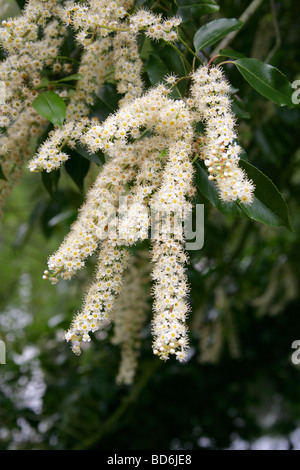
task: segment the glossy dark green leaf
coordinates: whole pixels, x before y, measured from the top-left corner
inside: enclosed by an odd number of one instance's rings
[[[114,111],[118,108],[119,100],[121,99],[122,95],[120,95],[117,91],[116,86],[110,83],[105,83],[101,88],[97,94],[98,98],[113,112]]]
[[[252,165],[248,162],[240,159],[239,165],[247,174],[250,180],[252,180],[255,185],[254,202],[250,204],[245,205],[241,203],[238,204],[249,218],[271,226],[283,226],[293,231],[290,221],[289,212],[286,202],[277,188],[269,178],[257,168]]]
[[[90,161],[79,154],[76,150],[67,148],[66,151],[71,157],[66,161],[65,165],[65,169],[76,185],[81,192],[83,189],[84,183],[84,179],[89,169],[90,165]]]
[[[159,56],[167,67],[169,73],[173,73],[179,77],[187,76],[185,65],[183,60],[178,51],[170,45],[166,45],[163,49],[158,50],[158,54]],[[179,90],[180,95],[183,96],[185,92],[186,88],[186,80],[181,80],[176,86],[177,90]]]
[[[67,221],[74,218],[76,216],[76,212],[74,209],[70,209],[59,213],[53,217],[48,221],[48,225],[51,227],[54,227],[60,223],[64,221]]]
[[[26,1],[27,0],[16,0],[16,2],[20,8],[21,9],[23,9],[25,5]]]
[[[204,197],[216,208],[222,213],[227,216],[240,216],[245,217],[245,213],[243,211],[236,203],[226,202],[221,201],[218,194],[218,190],[216,184],[208,179],[208,175],[204,168],[203,169],[200,163],[196,163],[196,184],[197,188]]]
[[[226,57],[237,59],[245,58],[245,55],[239,52],[232,49],[220,49],[219,52],[220,55]]]
[[[226,36],[229,33],[240,28],[243,24],[240,20],[233,18],[221,18],[212,21],[202,26],[196,33],[194,37],[194,44],[196,51],[201,50],[212,45],[216,43]]]
[[[237,68],[242,75],[253,88],[262,95],[280,106],[286,105],[290,107],[294,107],[292,100],[292,94],[294,90],[284,74],[276,68],[270,65],[253,58],[243,58],[234,62]]]
[[[55,80],[55,83],[64,82],[66,82],[76,80],[76,81],[81,79],[82,77],[82,75],[80,74],[74,74],[60,79],[59,80]]]
[[[150,81],[152,85],[155,85],[162,82],[165,76],[169,75],[170,72],[166,64],[163,59],[161,59],[158,55],[154,54],[150,54],[149,59],[145,67],[147,73]],[[183,98],[177,86],[174,86],[171,95],[174,98]]]
[[[79,145],[75,147],[75,150],[83,157],[90,161],[95,163],[100,166],[104,163],[105,163],[105,158],[103,152],[101,151],[98,152],[93,154],[89,153],[85,147],[82,147]]]
[[[177,0],[178,5],[178,9],[177,14],[182,18],[184,22],[188,22],[205,15],[211,14],[219,10],[219,6],[212,0]]]
[[[100,122],[102,122],[112,113],[118,108],[120,98],[123,97],[117,91],[115,85],[110,83],[105,83],[97,93],[97,97],[94,104],[91,109],[89,118],[97,117]]]
[[[58,95],[52,91],[47,91],[42,93],[34,100],[32,105],[35,110],[42,116],[47,119],[55,125],[59,126],[63,125],[66,113],[66,105],[63,99]]]
[[[43,185],[53,199],[54,195],[58,188],[58,184],[60,177],[60,171],[59,169],[48,173],[45,170],[41,173]]]
[[[242,102],[235,97],[233,97],[232,100],[232,110],[235,116],[239,119],[250,119],[251,117],[249,113],[244,109],[244,106]]]

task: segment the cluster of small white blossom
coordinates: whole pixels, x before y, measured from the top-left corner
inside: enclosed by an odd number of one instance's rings
[[[107,70],[111,67],[112,59],[110,49],[111,43],[111,39],[107,37],[94,40],[90,45],[86,47],[82,54],[78,71],[78,73],[81,77],[77,82],[76,88],[70,97],[66,112],[66,122],[73,120],[79,121],[84,117],[88,116],[91,107],[94,103],[96,94],[100,89],[104,82],[107,74]]]
[[[70,144],[72,144],[72,133],[70,133],[70,121],[76,129],[88,114],[91,106],[94,102],[95,95],[105,81],[108,72],[111,68],[117,83],[117,91],[123,95],[120,101],[120,107],[132,101],[141,96],[143,91],[142,72],[142,62],[139,56],[137,41],[137,35],[141,31],[153,39],[161,38],[167,41],[174,41],[177,37],[174,29],[181,21],[177,18],[172,18],[165,20],[159,15],[155,15],[144,10],[140,10],[129,17],[127,11],[132,5],[131,1],[108,2],[107,0],[90,1],[88,5],[80,5],[75,2],[69,2],[65,5],[57,6],[57,13],[62,20],[79,32],[76,37],[78,41],[84,48],[78,72],[81,76],[67,106],[65,125],[43,145],[29,164],[29,168],[32,172],[45,170],[49,172],[60,167],[68,158],[67,154],[62,152],[61,141],[57,136],[69,134]],[[133,132],[138,133],[137,125]],[[67,136],[63,143],[68,144]],[[107,34],[115,33],[113,38]]]
[[[69,155],[62,150],[67,143],[70,148],[74,147],[82,134],[85,128],[90,121],[84,118],[79,121],[71,121],[67,123],[61,128],[57,128],[49,133],[47,138],[40,147],[36,155],[31,160],[28,165],[29,170],[32,172],[44,170],[48,173],[59,168],[62,164],[68,160]]]
[[[56,283],[58,274],[65,279],[69,279],[80,269],[84,266],[85,259],[90,256],[99,248],[99,244],[109,236],[111,238],[115,234],[116,212],[118,206],[119,198],[125,191],[125,185],[134,178],[135,172],[132,167],[133,156],[129,149],[124,148],[119,157],[106,163],[103,167],[93,186],[89,191],[85,202],[80,210],[78,217],[72,226],[69,233],[57,252],[50,257],[48,263],[49,270],[51,274],[45,272],[45,278],[48,276],[52,283]]]
[[[189,310],[189,306],[187,300],[189,286],[187,276],[185,272],[185,265],[187,261],[187,256],[184,250],[183,244],[173,239],[165,241],[160,240],[153,244],[152,259],[154,263],[154,267],[152,273],[152,277],[155,282],[153,289],[154,299],[153,309],[154,311],[154,318],[152,324],[152,329],[154,338],[153,345],[153,353],[166,361],[170,355],[175,355],[179,361],[185,360],[188,346],[188,341],[186,321]]]
[[[109,35],[111,31],[119,30],[121,28],[120,24],[124,17],[128,15],[127,11],[133,6],[133,0],[90,0],[85,4],[72,1],[67,2],[67,4],[60,7],[59,12],[62,19],[66,24],[71,26],[76,32],[76,41],[84,47],[84,48],[92,42],[96,34],[102,37],[105,37]]]
[[[150,138],[145,137],[143,140],[135,142],[134,148],[137,155],[139,155],[139,170],[135,177],[134,185],[129,195],[124,196],[120,201],[118,216],[118,234],[120,241],[132,246],[136,241],[147,239],[149,235],[151,216],[151,211],[149,207],[149,198],[158,188],[161,182],[163,167],[165,163],[165,158],[164,145],[167,145],[167,139],[164,143],[159,136],[153,136]]]
[[[188,281],[185,269],[187,258],[184,247],[184,239],[182,231],[182,224],[192,207],[189,198],[194,194],[193,179],[193,167],[190,160],[192,149],[192,132],[191,123],[186,123],[185,127],[180,130],[186,134],[179,141],[172,144],[169,150],[169,158],[163,173],[162,183],[159,189],[153,196],[151,200],[153,210],[157,213],[170,219],[163,223],[159,232],[154,235],[152,258],[154,265],[152,277],[155,282],[153,287],[154,301],[154,318],[152,324],[152,328],[154,339],[153,345],[154,353],[164,360],[168,359],[170,355],[175,355],[177,359],[181,361],[186,359],[188,345],[186,321],[189,308],[187,301],[188,289]]]
[[[20,116],[12,124],[7,130],[5,134],[0,135],[0,161],[2,170],[7,180],[2,179],[0,187],[0,216],[2,216],[2,211],[7,197],[13,188],[18,182],[23,173],[23,163],[29,158],[30,154],[29,148],[32,137],[37,137],[42,134],[44,126],[47,120],[38,115],[31,107],[22,112]]]
[[[140,250],[136,257],[132,257],[124,277],[124,286],[116,302],[112,312],[112,318],[114,326],[113,335],[111,339],[112,344],[119,345],[121,354],[121,359],[118,373],[116,379],[117,383],[122,384],[131,384],[134,378],[137,366],[137,362],[140,350],[143,330],[146,320],[150,297],[150,289],[146,288],[149,283],[149,256],[147,252]]]
[[[0,65],[0,79],[3,85],[1,91],[5,95],[0,97],[5,101],[0,106],[0,127],[5,128],[5,132],[0,137],[0,161],[6,180],[1,180],[0,197],[0,207],[3,206],[6,198],[22,174],[24,162],[30,157],[29,147],[30,141],[41,135],[45,126],[48,121],[38,115],[32,107],[32,102],[37,96],[37,88],[41,82],[41,74],[44,67],[52,64],[58,52],[63,40],[65,28],[55,19],[51,20],[50,7],[52,8],[56,2],[43,2],[31,0],[27,4],[20,17],[4,20],[0,29],[0,40],[2,48],[6,51],[6,56]],[[38,33],[41,27],[44,34]]]
[[[238,200],[243,203],[252,203],[254,187],[253,183],[249,181],[246,174],[238,165],[241,148],[234,142],[237,136],[234,129],[235,121],[231,108],[230,97],[230,86],[226,81],[220,68],[218,67],[208,67],[202,66],[193,75],[193,85],[191,88],[192,99],[189,100],[196,108],[205,124],[205,133],[204,140],[199,149],[199,155],[204,161],[209,173],[209,179],[215,181],[219,190],[220,198],[225,202]]]
[[[144,31],[146,36],[153,40],[158,40],[162,39],[168,42],[175,42],[178,38],[176,28],[181,22],[181,18],[174,17],[166,19],[166,20],[162,18],[162,15],[157,15],[141,8],[139,11],[130,17],[130,29],[136,33],[141,30]]]
[[[9,56],[0,64],[0,80],[4,82],[5,92],[5,103],[0,106],[1,112],[0,127],[7,127],[19,116],[21,112],[30,107],[33,101],[38,95],[36,88],[41,84],[41,74],[45,66],[52,63],[57,55],[63,39],[64,29],[56,19],[47,24],[43,30],[43,38],[35,41],[30,40],[25,33],[26,40],[20,43],[13,52],[9,51]],[[14,22],[12,21],[5,24],[0,30],[0,41],[3,48],[5,49],[17,34],[23,35],[23,29],[14,27]],[[25,10],[23,22],[27,25],[27,16]],[[17,33],[18,29],[22,30]]]
[[[124,94],[124,98],[121,99],[119,105],[121,106],[127,102],[133,100],[141,95],[143,90],[143,83],[141,78],[142,64],[139,54],[137,42],[137,36],[135,32],[129,31],[121,31],[116,34],[113,41],[113,61],[115,70],[114,75],[117,81],[117,89],[119,93]]]
[[[70,330],[66,331],[65,338],[67,341],[71,341],[73,351],[80,355],[81,341],[87,342],[91,341],[90,334],[100,329],[103,322],[110,320],[110,316],[116,297],[120,293],[124,270],[128,267],[129,253],[125,248],[119,248],[114,240],[109,239],[104,242],[100,251],[98,263],[94,282],[90,286],[85,297],[82,309],[74,318]]]
[[[77,219],[58,251],[49,258],[49,269],[44,276],[55,283],[58,275],[69,280],[75,272],[83,266],[85,258],[94,253],[99,246],[102,260],[109,246],[103,241],[108,230],[110,235],[109,240],[117,251],[121,245],[129,246],[148,235],[149,221],[147,210],[151,207],[157,212],[169,213],[174,220],[181,213],[187,214],[192,208],[188,200],[194,193],[192,184],[193,168],[191,161],[193,132],[191,116],[183,100],[174,100],[168,97],[168,89],[162,85],[158,85],[139,98],[122,106],[115,114],[108,117],[104,123],[90,124],[88,130],[82,133],[80,141],[92,152],[104,151],[108,159],[90,191]],[[184,270],[185,257],[181,230],[178,242],[178,234],[173,224],[169,224],[164,230],[162,238],[154,239],[153,250],[154,272],[153,270],[155,315],[153,330],[155,338],[154,351],[163,359],[174,353],[179,360],[184,360],[188,343],[185,324],[188,308],[186,300],[188,285]],[[120,196],[126,197],[128,182],[132,187],[125,202],[131,204],[127,211],[118,206]],[[121,215],[119,228],[121,233],[119,238],[114,238],[111,228],[115,229],[117,211]],[[65,338],[83,338],[82,329],[72,328]],[[83,312],[78,316],[86,315],[92,301],[85,301]],[[60,133],[56,145],[60,145],[64,135]],[[173,266],[169,272],[167,266],[170,262]],[[102,308],[100,318],[106,318]],[[100,323],[95,323],[94,328],[98,328]],[[163,316],[168,321],[162,322]],[[148,136],[143,132],[151,132]],[[91,292],[95,293],[95,286]]]
[[[58,250],[50,257],[43,277],[55,284],[59,278],[70,279],[84,266],[86,259],[98,250],[99,256],[95,277],[86,294],[81,311],[75,317],[65,337],[76,354],[80,353],[81,343],[90,341],[90,334],[100,330],[105,322],[113,320],[115,325],[113,342],[121,346],[122,359],[118,377],[119,382],[130,383],[134,377],[139,344],[139,336],[145,317],[146,300],[142,292],[141,282],[144,274],[132,266],[123,280],[129,261],[128,247],[148,237],[152,228],[152,247],[153,315],[152,328],[154,354],[163,360],[173,356],[181,361],[186,359],[188,347],[187,325],[189,284],[186,269],[188,258],[184,248],[183,223],[192,210],[191,199],[194,195],[192,157],[196,149],[208,168],[210,180],[216,181],[222,201],[251,202],[254,187],[238,164],[241,149],[236,143],[235,122],[230,107],[230,88],[218,67],[201,67],[193,74],[190,98],[173,100],[169,94],[177,78],[172,74],[165,77],[166,86],[160,84],[144,92],[142,78],[142,61],[139,54],[137,39],[140,32],[152,40],[176,41],[180,19],[163,17],[144,10],[130,12],[134,2],[130,0],[47,1],[29,0],[20,19],[5,21],[0,31],[0,39],[9,55],[0,67],[0,76],[8,85],[8,102],[2,108],[1,125],[8,128],[7,134],[0,137],[6,162],[3,167],[5,175],[13,174],[15,161],[20,168],[19,160],[29,142],[29,137],[39,134],[46,121],[36,115],[31,106],[45,65],[58,73],[64,68],[55,60],[67,27],[74,29],[76,40],[82,50],[78,70],[80,77],[73,92],[67,97],[66,90],[58,92],[68,99],[65,124],[51,131],[28,166],[31,172],[57,170],[69,157],[64,148],[82,145],[92,154],[102,151],[106,159],[80,210],[77,218]],[[88,117],[96,95],[107,78],[113,78],[122,97],[117,111],[102,122]],[[205,130],[201,146],[194,128],[197,121],[203,121]],[[63,71],[72,71],[70,64],[66,63]],[[28,127],[22,126],[24,117]],[[45,35],[39,39],[41,29]]]

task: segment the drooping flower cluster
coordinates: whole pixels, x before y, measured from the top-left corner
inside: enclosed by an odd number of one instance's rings
[[[90,0],[86,2],[30,0],[19,20],[7,20],[0,31],[0,37],[9,55],[0,67],[0,75],[8,87],[8,104],[2,106],[2,126],[6,128],[6,134],[0,137],[5,158],[3,166],[6,175],[13,172],[8,166],[21,168],[20,156],[27,159],[30,155],[24,151],[32,137],[40,134],[47,121],[36,114],[32,107],[46,65],[55,73],[73,72],[72,61],[60,65],[58,51],[67,30],[71,28],[80,47],[76,85],[70,94],[65,88],[58,92],[66,101],[66,118],[63,126],[52,129],[27,166],[33,172],[58,170],[70,157],[67,149],[83,145],[91,155],[101,151],[105,154],[105,161],[80,210],[77,218],[58,250],[50,256],[44,278],[55,284],[59,278],[70,280],[84,266],[88,257],[98,252],[98,262],[94,278],[85,296],[81,311],[76,314],[65,337],[76,354],[80,353],[82,342],[89,342],[92,335],[109,322],[114,322],[113,343],[120,345],[122,357],[118,380],[130,384],[134,374],[146,304],[141,283],[145,272],[137,269],[130,256],[131,246],[150,237],[152,265],[149,278],[152,282],[153,310],[152,329],[154,354],[166,361],[171,355],[181,361],[186,359],[188,348],[187,320],[190,307],[188,302],[189,284],[186,269],[188,258],[185,248],[184,223],[192,211],[193,183],[195,150],[204,161],[209,173],[209,179],[216,182],[222,200],[248,203],[252,201],[253,185],[238,165],[240,147],[236,144],[235,121],[230,108],[229,87],[218,67],[201,67],[191,75],[190,96],[180,99],[171,99],[171,91],[177,80],[173,73],[166,76],[165,83],[146,90],[142,80],[143,66],[138,47],[138,35],[142,33],[151,40],[176,41],[179,18],[165,18],[142,9],[133,12],[133,0]],[[90,118],[90,110],[101,87],[110,79],[114,79],[120,98],[118,110],[103,122]],[[206,129],[200,140],[195,127],[200,120]]]
[[[187,344],[185,322],[188,309],[185,299],[188,287],[184,272],[185,257],[183,246],[182,230],[178,234],[173,222],[179,215],[182,224],[184,210],[186,214],[192,209],[188,199],[193,195],[192,180],[193,169],[190,159],[192,151],[192,120],[184,101],[170,99],[166,88],[160,85],[134,101],[125,105],[116,113],[107,118],[103,124],[92,125],[82,133],[80,141],[86,145],[91,152],[102,150],[110,157],[89,193],[77,220],[58,251],[50,258],[45,276],[56,282],[59,276],[69,280],[75,272],[82,267],[87,256],[92,255],[100,246],[100,264],[102,263],[109,245],[102,241],[108,237],[110,244],[114,246],[117,253],[123,245],[129,246],[141,239],[147,238],[152,213],[171,216],[171,224],[162,224],[162,232],[153,238],[153,259],[155,267],[153,277],[155,284],[154,292],[156,317],[153,325],[155,353],[167,360],[169,354],[177,353],[178,359],[184,359]],[[77,347],[81,340],[87,341],[89,332],[95,331],[94,327],[81,321],[87,315],[86,306],[96,305],[92,300],[94,295],[98,305],[98,293],[95,282],[90,289],[82,312],[77,315],[66,338],[75,341]],[[120,197],[126,197],[126,189],[129,182],[132,186],[128,200],[129,208],[124,211],[120,202]],[[169,280],[169,292],[165,292],[165,280],[167,262],[173,262],[173,267]],[[103,309],[99,307],[97,321],[93,318],[93,325],[99,325],[103,316]],[[140,129],[145,129],[154,135],[142,137]],[[172,294],[170,285],[175,283],[177,287]],[[53,159],[50,152],[47,160]],[[120,214],[120,222],[116,216]],[[164,317],[166,322],[160,323]],[[158,343],[162,343],[158,350]]]
[[[205,135],[201,144],[199,151],[200,156],[204,161],[209,173],[209,179],[215,181],[218,187],[221,199],[226,202],[239,200],[246,204],[252,201],[254,187],[252,182],[248,180],[244,171],[238,166],[239,156],[241,152],[241,148],[235,141],[237,137],[236,133],[234,129],[235,121],[230,105],[230,86],[226,81],[220,68],[214,67],[200,67],[192,76],[194,84],[191,88],[192,102],[196,107],[201,117],[205,124]]]
[[[32,103],[38,95],[37,88],[41,82],[43,69],[53,64],[58,53],[64,37],[65,27],[49,12],[56,2],[42,2],[35,0],[31,0],[26,6],[21,16],[17,18],[4,20],[0,29],[0,42],[7,55],[0,65],[1,94],[0,115],[0,126],[6,130],[0,137],[0,163],[6,180],[1,180],[0,193],[0,211],[7,196],[19,179],[23,171],[23,165],[30,155],[29,149],[31,141],[42,134],[47,121],[39,115],[32,107]],[[44,32],[40,38],[40,28]]]
[[[113,307],[116,296],[119,293],[122,282],[122,274],[127,267],[129,255],[126,249],[120,249],[113,240],[108,239],[104,242],[99,255],[99,259],[94,282],[92,283],[87,292],[82,310],[73,320],[70,330],[66,333],[65,337],[68,341],[72,339],[72,349],[76,354],[80,354],[81,341],[90,341],[89,333],[99,330],[104,321],[110,320],[110,313]]]

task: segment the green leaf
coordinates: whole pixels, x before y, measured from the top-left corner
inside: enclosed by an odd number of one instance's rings
[[[0,165],[0,179],[3,180],[7,181],[7,179],[3,171],[1,164]]]
[[[169,70],[167,66],[163,60],[159,56],[155,54],[151,54],[145,68],[149,77],[149,79],[152,85],[155,85],[162,82],[165,76],[169,75]],[[182,98],[182,96],[177,85],[173,87],[171,95],[174,99],[178,98]]]
[[[245,58],[245,55],[239,52],[232,49],[220,49],[219,52],[220,55],[226,57],[237,59]]]
[[[234,63],[241,74],[255,90],[265,97],[276,103],[277,105],[282,106],[286,105],[290,107],[295,107],[291,99],[293,91],[292,85],[289,82],[284,74],[276,68],[270,65],[253,58],[244,58],[236,61]]]
[[[232,202],[224,202],[220,200],[216,184],[208,179],[208,175],[204,168],[200,164],[196,162],[196,185],[201,194],[216,208],[222,213],[227,216],[241,216],[245,217],[245,213],[243,211],[236,203]]]
[[[232,31],[239,29],[243,24],[240,20],[233,18],[220,18],[212,21],[202,26],[196,33],[194,37],[194,44],[196,51],[201,50],[214,44],[219,41]]]
[[[154,50],[153,46],[153,42],[148,38],[143,35],[144,36],[140,36],[137,38],[141,40],[139,41],[143,41],[143,43],[140,50],[140,57],[142,60],[146,60],[149,58],[149,54],[153,52]]]
[[[219,10],[219,6],[212,0],[178,0],[178,9],[177,14],[182,18],[183,22],[187,22],[199,17],[213,13]]]
[[[232,110],[235,116],[239,119],[250,119],[250,114],[246,111],[243,108],[240,101],[235,97],[233,97],[232,100]]]
[[[157,51],[159,56],[167,67],[169,73],[175,73],[178,77],[182,77],[187,75],[185,65],[183,60],[178,51],[170,45],[166,45],[165,47]],[[186,90],[186,84],[187,84],[186,80],[181,80],[176,87],[176,95],[180,94],[180,97],[182,97]]]
[[[110,83],[105,83],[97,93],[97,97],[94,104],[91,108],[91,111],[89,117],[97,117],[100,122],[102,122],[112,113],[118,108],[119,102],[122,96],[116,91],[116,86]]]
[[[50,82],[50,80],[46,77],[42,77],[40,82],[40,86],[39,84],[38,88],[44,88],[48,86]]]
[[[51,91],[47,91],[40,94],[33,102],[32,106],[39,114],[47,119],[55,125],[59,126],[63,125],[66,113],[66,105],[62,98],[55,93]]]
[[[255,185],[254,202],[250,204],[245,205],[241,203],[238,204],[249,218],[271,226],[283,226],[293,231],[290,221],[289,213],[287,205],[280,192],[271,180],[257,168],[244,160],[240,160],[239,165],[247,174],[250,180],[252,180]]]
[[[116,88],[114,84],[109,83],[105,83],[101,88],[97,94],[98,98],[113,112],[118,108],[119,102],[122,96],[118,93]]]
[[[100,166],[104,163],[105,163],[105,159],[104,155],[102,151],[92,154],[87,151],[85,147],[80,147],[82,146],[78,145],[75,148],[76,152],[80,154],[83,157],[90,161],[95,163]]]
[[[27,0],[16,0],[16,2],[20,8],[21,9],[23,9],[25,5],[26,1]]]
[[[64,82],[67,81],[79,80],[83,77],[82,76],[81,74],[74,74],[60,79],[59,80],[55,80],[54,83]]]
[[[81,192],[83,189],[84,179],[89,169],[90,165],[90,161],[80,155],[77,151],[73,149],[67,148],[66,151],[70,156],[71,158],[68,159],[65,164],[65,168],[67,172]]]
[[[163,81],[164,76],[166,76],[169,72],[167,67],[163,61],[155,54],[150,54],[149,60],[146,66],[146,70],[148,74],[150,81],[152,85],[156,85],[158,83]]]
[[[48,173],[44,170],[41,174],[42,178],[42,182],[45,188],[53,199],[54,195],[58,188],[58,182],[60,178],[60,171],[59,169]]]

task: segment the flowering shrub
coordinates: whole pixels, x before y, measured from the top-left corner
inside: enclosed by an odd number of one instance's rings
[[[233,66],[261,94],[278,105],[293,107],[291,85],[278,69],[255,59],[247,58],[233,50],[222,49],[210,57],[210,47],[242,27],[242,22],[233,18],[220,18],[202,25],[194,35],[193,44],[187,44],[183,37],[184,23],[190,21],[183,2],[172,2],[173,9],[166,11],[156,2],[91,0],[87,1],[29,0],[18,17],[4,20],[0,32],[0,40],[4,53],[0,68],[0,79],[5,85],[5,99],[1,107],[1,205],[24,171],[41,172],[46,179],[66,165],[81,183],[85,175],[77,172],[74,156],[99,164],[99,174],[88,191],[77,217],[59,248],[49,258],[43,277],[55,285],[60,278],[68,281],[83,268],[88,257],[98,253],[97,267],[81,309],[74,317],[65,339],[71,342],[73,351],[79,355],[83,343],[89,342],[92,334],[111,322],[115,325],[114,343],[122,346],[122,360],[118,380],[129,384],[133,380],[146,310],[145,275],[152,279],[153,318],[151,322],[154,355],[165,361],[172,356],[183,362],[187,357],[189,344],[187,322],[190,309],[189,298],[188,258],[182,226],[189,215],[194,213],[197,192],[227,215],[235,214],[270,225],[291,227],[286,203],[271,181],[248,161],[239,142],[236,117],[233,108],[234,89],[226,77],[226,66]],[[167,214],[168,223],[162,223],[159,234],[151,238],[150,259],[143,255],[138,263],[130,249],[149,238],[149,232],[156,222],[155,213],[160,223]],[[97,99],[102,95],[111,106],[113,100],[116,105],[104,118],[97,110]],[[215,2],[211,2],[211,12],[218,10]],[[126,208],[119,204],[126,197]]]

